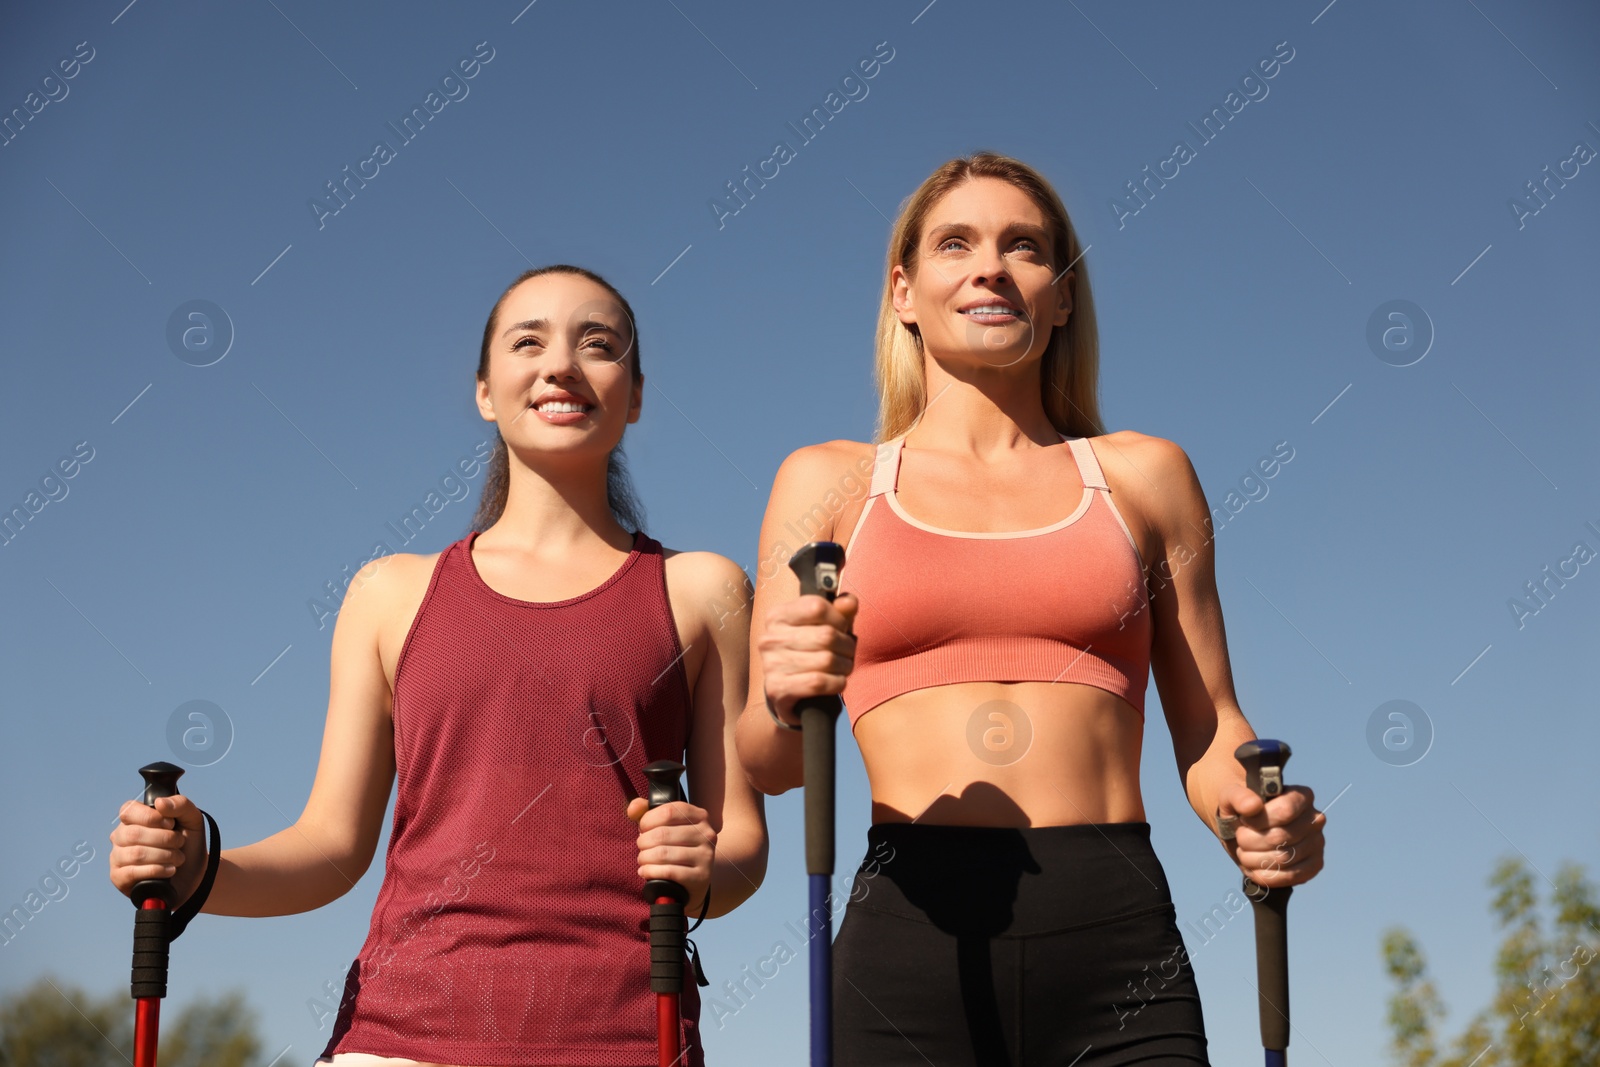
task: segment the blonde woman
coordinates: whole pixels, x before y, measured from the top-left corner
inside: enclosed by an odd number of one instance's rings
[[[1233,750],[1254,735],[1234,693],[1213,566],[1208,506],[1188,457],[1175,443],[1129,430],[1106,434],[1098,416],[1096,328],[1085,263],[1065,207],[1037,171],[1011,158],[984,152],[942,164],[905,203],[892,231],[876,346],[879,423],[874,443],[837,440],[797,449],[779,468],[762,528],[751,665],[752,701],[738,721],[738,752],[755,787],[771,795],[802,785],[800,734],[787,729],[803,696],[841,694],[873,796],[868,845],[834,948],[835,1064],[1207,1064],[1201,1002],[1140,796],[1146,679],[1153,670],[1184,790],[1209,832],[1237,830],[1219,845],[1247,876],[1265,887],[1300,884],[1322,869],[1324,819],[1307,788],[1293,786],[1266,806],[1248,789]],[[847,548],[838,601],[799,595],[785,529],[796,523]]]

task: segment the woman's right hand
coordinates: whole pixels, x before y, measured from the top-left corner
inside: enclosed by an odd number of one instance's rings
[[[112,846],[109,858],[111,882],[125,895],[129,895],[134,884],[144,879],[170,879],[174,892],[174,908],[186,901],[198,887],[207,865],[205,820],[200,811],[187,797],[181,794],[157,799],[153,808],[135,800],[126,801],[119,812],[119,823],[109,836]]]
[[[860,603],[853,593],[841,593],[832,603],[819,594],[808,594],[774,605],[766,614],[765,626],[758,641],[765,694],[782,719],[794,723],[793,707],[804,697],[842,693],[854,662],[856,639],[851,630]]]

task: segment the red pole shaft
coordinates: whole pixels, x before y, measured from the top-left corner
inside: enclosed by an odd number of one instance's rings
[[[679,1021],[681,1016],[680,1005],[680,993],[657,993],[658,1053],[659,1067],[680,1067],[681,1053]],[[669,904],[674,902],[672,897],[658,897],[656,904]]]
[[[136,1001],[135,1040],[135,1067],[157,1067],[159,1019],[161,1002],[158,997],[141,998]],[[141,909],[165,909],[167,904],[157,898],[151,897],[143,901]]]
[[[658,1043],[660,1067],[678,1067],[681,1058],[679,1024],[680,1013],[679,994],[658,994]]]
[[[144,998],[136,1001],[136,1024],[135,1067],[157,1067],[157,1051],[160,1005],[160,1000],[156,998]]]

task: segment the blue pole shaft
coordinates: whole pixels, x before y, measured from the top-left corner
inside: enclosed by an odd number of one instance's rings
[[[1286,1067],[1286,1050],[1279,1050],[1265,1049],[1265,1067]]]
[[[814,924],[810,939],[810,1058],[812,1067],[832,1067],[831,1023],[832,987],[831,945],[832,926],[829,902],[830,877],[825,874],[813,874],[809,876],[810,923]]]

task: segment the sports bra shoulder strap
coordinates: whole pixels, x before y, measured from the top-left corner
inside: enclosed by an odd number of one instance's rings
[[[1109,493],[1111,490],[1104,477],[1101,467],[1087,438],[1081,437],[1073,437],[1067,439],[1080,471],[1080,477],[1086,487],[1104,490]]]
[[[896,487],[899,462],[899,451],[903,435],[877,445],[869,497],[881,495]]]

